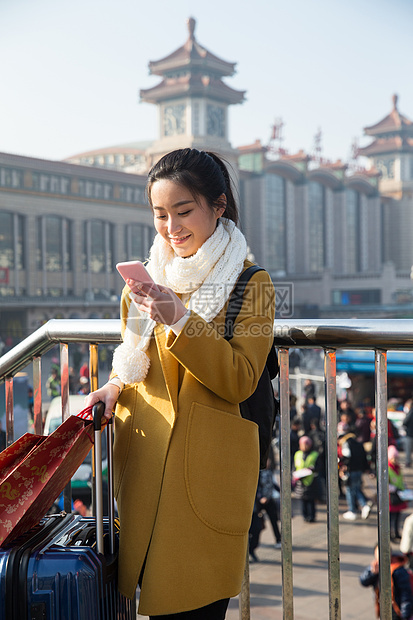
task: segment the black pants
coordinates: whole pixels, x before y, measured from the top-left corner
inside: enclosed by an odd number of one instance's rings
[[[229,603],[229,599],[222,599],[204,607],[191,611],[174,614],[150,616],[150,620],[225,620],[226,611]]]
[[[261,512],[254,511],[252,516],[252,520],[249,532],[249,553],[254,552],[257,547],[259,546],[259,542],[260,534],[263,528],[263,517]]]
[[[399,525],[401,512],[390,512],[390,532],[391,536],[397,537],[400,538]]]
[[[313,499],[305,499],[301,498],[302,506],[302,514],[305,520],[311,522],[315,521],[316,512],[315,509],[315,500]]]
[[[281,542],[281,534],[277,522],[279,518],[277,502],[273,499],[269,499],[266,503],[261,505],[267,514],[270,520],[275,538],[277,543]]]

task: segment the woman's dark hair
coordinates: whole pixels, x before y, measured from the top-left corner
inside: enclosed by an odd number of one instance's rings
[[[226,194],[227,204],[223,216],[237,223],[238,219],[238,210],[233,193],[231,181],[227,168],[223,160],[215,154],[211,152],[200,151],[196,149],[185,148],[173,151],[162,157],[149,171],[147,185],[147,193],[151,206],[151,187],[156,181],[169,180],[184,186],[196,197],[203,196],[211,208],[219,206],[219,198],[222,194]]]

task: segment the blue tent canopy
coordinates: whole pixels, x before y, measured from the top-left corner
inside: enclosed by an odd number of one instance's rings
[[[345,371],[350,373],[373,374],[375,369],[374,361],[375,357],[374,351],[362,350],[338,350],[336,354],[337,372]],[[413,351],[389,351],[387,358],[387,368],[388,374],[399,375],[413,375]]]

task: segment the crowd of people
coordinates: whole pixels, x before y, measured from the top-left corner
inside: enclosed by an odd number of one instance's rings
[[[404,402],[397,402],[396,407],[405,413],[403,439],[397,428],[388,418],[388,453],[390,540],[394,546],[391,550],[391,582],[392,618],[408,619],[413,615],[413,513],[404,519],[403,526],[401,515],[408,508],[403,470],[412,467],[413,428],[413,399]],[[355,521],[360,517],[368,520],[375,497],[374,492],[370,498],[363,488],[364,480],[376,477],[376,421],[374,408],[365,403],[354,409],[349,399],[338,402],[337,447],[339,478],[339,497],[347,502],[347,509],[342,516],[346,521]],[[292,397],[290,442],[292,459],[293,486],[301,499],[303,519],[310,523],[316,521],[316,501],[324,501],[326,464],[325,459],[325,432],[318,409],[314,406],[316,402],[315,391],[308,380],[301,415],[297,416],[296,399]],[[374,592],[376,616],[380,618],[380,605],[379,552],[376,546],[373,559],[360,576],[360,584],[365,587],[371,586]],[[400,454],[400,449],[405,451],[404,466]],[[394,408],[389,402],[389,409]]]
[[[343,515],[344,520],[355,521],[360,517],[365,520],[369,517],[374,498],[368,498],[363,488],[364,474],[375,478],[376,448],[376,428],[375,409],[367,402],[355,408],[347,398],[337,402],[337,446],[339,477],[339,498],[347,501],[347,510]],[[297,415],[296,399],[292,396],[290,412],[291,418],[290,441],[293,476],[293,486],[302,500],[302,509],[304,520],[311,522],[315,521],[315,505],[317,501],[325,502],[326,460],[325,430],[320,408],[316,403],[315,389],[311,381],[307,380],[304,391],[305,397],[301,415]],[[399,499],[397,492],[404,489],[403,475],[399,455],[399,448],[402,441],[396,426],[388,419],[389,450],[388,455],[389,468],[391,537],[394,542],[400,540],[400,514],[408,505]],[[404,406],[405,413],[404,426],[406,435],[403,439],[403,444],[406,451],[405,467],[410,467],[413,441],[413,401],[409,400]],[[311,503],[311,515],[308,514],[308,500],[311,496]]]
[[[83,362],[77,373],[72,365],[69,368],[69,394],[89,395],[90,390],[89,367],[87,362]],[[61,395],[61,379],[59,361],[53,357],[50,372],[46,382],[46,388],[47,396],[52,399],[53,398]]]

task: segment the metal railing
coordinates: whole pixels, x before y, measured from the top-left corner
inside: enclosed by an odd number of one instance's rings
[[[387,413],[387,350],[413,350],[413,321],[404,319],[392,320],[352,320],[344,322],[335,320],[312,321],[300,320],[275,322],[275,335],[279,353],[280,418],[282,557],[282,591],[284,620],[294,619],[291,506],[290,424],[289,405],[289,348],[320,348],[324,350],[325,405],[326,419],[328,562],[329,605],[329,619],[341,619],[337,443],[336,349],[370,349],[375,351],[375,394],[377,449],[378,531],[380,567],[380,611],[382,620],[390,620],[392,616],[390,558],[390,535],[387,450],[388,440]],[[91,390],[98,387],[98,344],[120,343],[120,320],[52,320],[0,358],[0,382],[5,380],[7,443],[13,442],[13,376],[32,362],[33,366],[34,416],[35,432],[42,433],[41,356],[55,346],[60,345],[62,419],[69,415],[68,348],[69,343],[88,343]],[[240,619],[245,620],[250,618],[248,563],[247,563],[243,588],[240,598]]]

